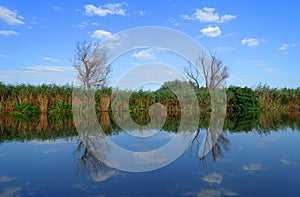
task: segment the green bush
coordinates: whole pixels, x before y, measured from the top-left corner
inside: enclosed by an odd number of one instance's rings
[[[227,109],[229,113],[242,113],[249,112],[258,113],[260,110],[260,106],[258,97],[255,94],[253,90],[247,87],[242,88],[234,86],[230,86],[227,90],[228,107]]]
[[[40,111],[40,110],[39,106],[35,105],[31,103],[21,103],[23,104],[19,104],[14,110],[13,113],[18,114],[28,114],[39,113]]]

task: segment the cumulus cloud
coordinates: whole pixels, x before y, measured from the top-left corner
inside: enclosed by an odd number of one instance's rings
[[[203,180],[204,181],[210,183],[214,183],[219,184],[222,182],[223,176],[221,174],[215,173],[211,173],[213,174],[210,174],[204,177]]]
[[[253,38],[244,38],[241,42],[242,44],[248,46],[249,47],[253,46],[257,46],[263,41],[261,39]]]
[[[12,30],[0,30],[0,35],[5,36],[18,35],[19,35],[19,33]]]
[[[16,11],[10,10],[2,6],[0,6],[0,19],[4,20],[7,24],[14,25],[21,25],[26,24],[22,21],[23,17],[20,15],[18,15]]]
[[[90,4],[85,5],[85,13],[86,15],[91,16],[96,15],[102,17],[109,15],[118,15],[125,16],[126,14],[126,9],[123,7],[127,5],[126,3],[114,3],[112,4],[106,4],[98,7],[94,6],[96,5]]]
[[[284,51],[288,50],[288,49],[296,46],[296,44],[290,44],[284,43],[283,45],[282,43],[278,49],[280,51]]]
[[[220,33],[222,33],[220,28],[217,26],[214,27],[210,26],[209,27],[201,29],[200,32],[201,32],[203,36],[212,37],[216,37],[220,35],[222,34]]]
[[[207,23],[209,22],[224,23],[231,20],[236,18],[236,16],[227,14],[223,15],[220,16],[219,13],[215,12],[217,10],[214,8],[205,7],[202,9],[196,9],[195,14],[194,12],[191,16],[187,15],[181,15],[182,18],[188,20],[198,20],[201,22]]]
[[[91,37],[93,38],[102,39],[100,40],[110,39],[115,40],[118,38],[115,36],[110,32],[103,30],[96,30],[92,33]]]

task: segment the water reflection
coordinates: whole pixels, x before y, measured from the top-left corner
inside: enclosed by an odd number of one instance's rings
[[[243,128],[239,122],[247,121],[240,117],[236,120],[227,116],[226,124],[223,131],[209,129],[205,116],[200,120],[199,128],[192,138],[190,150],[177,160],[167,167],[147,173],[126,173],[109,167],[95,156],[92,151],[94,146],[102,145],[98,152],[104,161],[111,150],[102,136],[78,136],[71,119],[64,120],[54,119],[45,116],[29,121],[13,116],[1,116],[0,131],[0,168],[5,170],[0,171],[0,196],[28,196],[32,194],[39,195],[54,196],[59,193],[65,196],[148,196],[199,196],[256,196],[296,196],[299,192],[299,184],[300,163],[298,150],[299,144],[299,116],[286,115],[277,117],[269,114],[261,114]],[[130,131],[123,131],[114,123],[113,118],[107,113],[98,118],[101,125],[105,125],[105,131],[110,139],[114,138],[116,142],[132,145],[129,136]],[[172,136],[179,132],[178,127],[178,114],[168,114],[164,128],[159,134],[149,139],[161,146],[160,142],[168,143],[168,136]],[[151,148],[155,147],[152,143],[140,144]],[[187,135],[193,132],[187,130],[181,132]],[[213,165],[206,165],[210,159],[214,161]],[[199,159],[204,162],[199,167]],[[139,146],[132,150],[141,150]],[[129,127],[133,132],[135,127]],[[207,155],[203,156],[211,148]],[[65,136],[76,136],[71,138]]]
[[[290,114],[261,114],[258,116],[250,116],[248,115],[232,117],[228,116],[225,121],[224,131],[215,130],[208,127],[209,121],[209,116],[202,116],[199,123],[199,129],[194,133],[194,137],[191,142],[191,147],[190,152],[198,157],[199,159],[204,161],[209,154],[213,161],[221,160],[224,154],[229,148],[230,140],[226,137],[226,133],[245,132],[256,132],[263,135],[267,134],[271,131],[281,130],[286,127],[296,129],[300,129],[300,115],[292,113]],[[26,141],[35,139],[48,140],[59,139],[68,136],[77,136],[77,132],[72,118],[61,119],[56,119],[43,113],[38,116],[31,117],[15,116],[4,114],[0,114],[0,143],[12,141]],[[101,161],[105,161],[106,157],[105,153],[108,153],[110,148],[106,138],[100,135],[90,136],[85,135],[78,138],[78,145],[75,151],[78,158],[78,174],[90,174],[92,177],[92,172],[105,169],[105,165],[99,161],[99,156]],[[114,119],[108,112],[104,112],[98,115],[98,119],[101,126],[104,130],[106,135],[111,136],[118,135],[124,132],[115,124]],[[163,127],[164,131],[176,134],[182,132],[190,136],[193,131],[189,131],[186,127],[183,132],[178,130],[180,123],[180,113],[176,112],[167,112],[166,121]],[[145,114],[135,115],[126,118],[133,118],[136,123],[141,125],[151,121],[149,116],[146,112]],[[128,121],[125,120],[121,123],[127,126],[128,132],[136,132],[136,128]],[[96,149],[101,151],[97,152],[98,160],[91,152]],[[5,156],[5,153],[0,153],[0,157]],[[286,164],[289,163],[284,160],[282,163]],[[155,130],[158,126],[154,124]],[[157,122],[154,118],[154,123]],[[140,155],[135,156],[140,157]]]
[[[203,140],[200,135],[201,131],[200,128],[196,133],[195,137],[192,141],[190,151],[191,155],[193,153],[193,149],[196,148],[196,153],[199,159],[203,161],[204,161],[209,154],[212,158],[215,163],[218,160],[222,159],[224,151],[227,151],[229,147],[230,140],[226,137],[226,135],[224,131],[212,130],[210,129],[202,130],[202,132],[205,132],[205,136]]]
[[[78,176],[85,177],[89,177],[93,180],[98,181],[104,181],[112,176],[114,176],[118,174],[117,170],[113,170],[109,167],[103,162],[101,161],[105,161],[105,153],[110,150],[108,150],[108,146],[107,141],[103,138],[98,137],[100,136],[80,136],[78,139],[78,145],[74,151],[73,154],[74,159],[76,168],[76,173]],[[98,159],[91,150],[97,149],[95,148],[100,148],[98,152],[98,156],[100,156],[103,158],[99,159]],[[99,144],[102,144],[102,146],[98,147]],[[95,142],[96,141],[99,143],[95,144]]]
[[[20,141],[38,139],[46,140],[47,139],[56,139],[63,138],[67,136],[77,136],[77,131],[75,127],[74,122],[70,115],[65,118],[58,117],[56,118],[45,113],[42,113],[35,116],[25,116],[27,115],[18,116],[7,114],[0,114],[0,143],[7,141]],[[229,114],[226,118],[224,125],[224,131],[227,131],[231,133],[240,132],[256,132],[263,135],[267,134],[271,131],[281,130],[287,127],[297,130],[300,130],[300,115],[297,113],[290,113],[288,114],[266,114],[252,115],[242,114],[238,116],[232,117]],[[114,122],[114,118],[107,112],[98,114],[99,123],[107,135],[114,135],[124,131]],[[181,117],[180,112],[168,112],[165,123],[163,126],[162,130],[175,133],[178,132]],[[150,117],[146,112],[145,114],[133,115],[131,116],[137,124],[143,125],[146,123],[150,122]],[[208,114],[202,114],[199,123],[199,128],[209,128],[210,115]],[[122,124],[126,125],[129,131],[136,129],[129,121],[124,120]],[[210,131],[210,133],[214,133],[216,131]],[[212,137],[216,135],[215,134],[210,136]]]

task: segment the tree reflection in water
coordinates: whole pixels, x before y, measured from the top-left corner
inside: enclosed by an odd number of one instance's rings
[[[109,146],[105,137],[100,135],[94,136],[90,136],[86,135],[78,137],[78,145],[74,151],[73,154],[75,161],[76,170],[77,176],[88,177],[96,181],[104,181],[109,178],[118,174],[118,171],[112,169],[102,161],[106,161],[105,155],[109,150]],[[97,157],[93,154],[97,151]]]
[[[199,144],[201,131],[199,128],[195,136],[192,141],[190,150],[192,154],[193,148],[193,146],[196,146],[197,157],[198,156],[200,160],[205,161],[205,158],[206,160],[208,154],[211,154],[213,161],[214,162],[215,162],[223,157],[224,151],[227,151],[229,147],[230,140],[226,137],[224,132],[222,131],[214,130],[210,129],[206,129],[206,133],[201,145]]]

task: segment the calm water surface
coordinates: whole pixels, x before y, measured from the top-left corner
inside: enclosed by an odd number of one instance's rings
[[[225,130],[222,139],[218,141],[217,145],[204,159],[198,156],[199,145],[206,131],[200,130],[199,140],[195,140],[182,156],[169,165],[157,170],[141,173],[126,172],[111,168],[102,163],[88,152],[80,137],[76,136],[49,140],[32,139],[22,142],[14,140],[6,140],[0,143],[0,196],[300,196],[300,190],[300,132],[296,129],[287,128],[262,134],[256,131],[235,133]],[[132,150],[145,151],[157,148],[168,142],[172,136],[172,132],[160,131],[149,139],[143,139],[131,136],[126,132],[120,132],[110,135],[110,139],[122,147]]]

